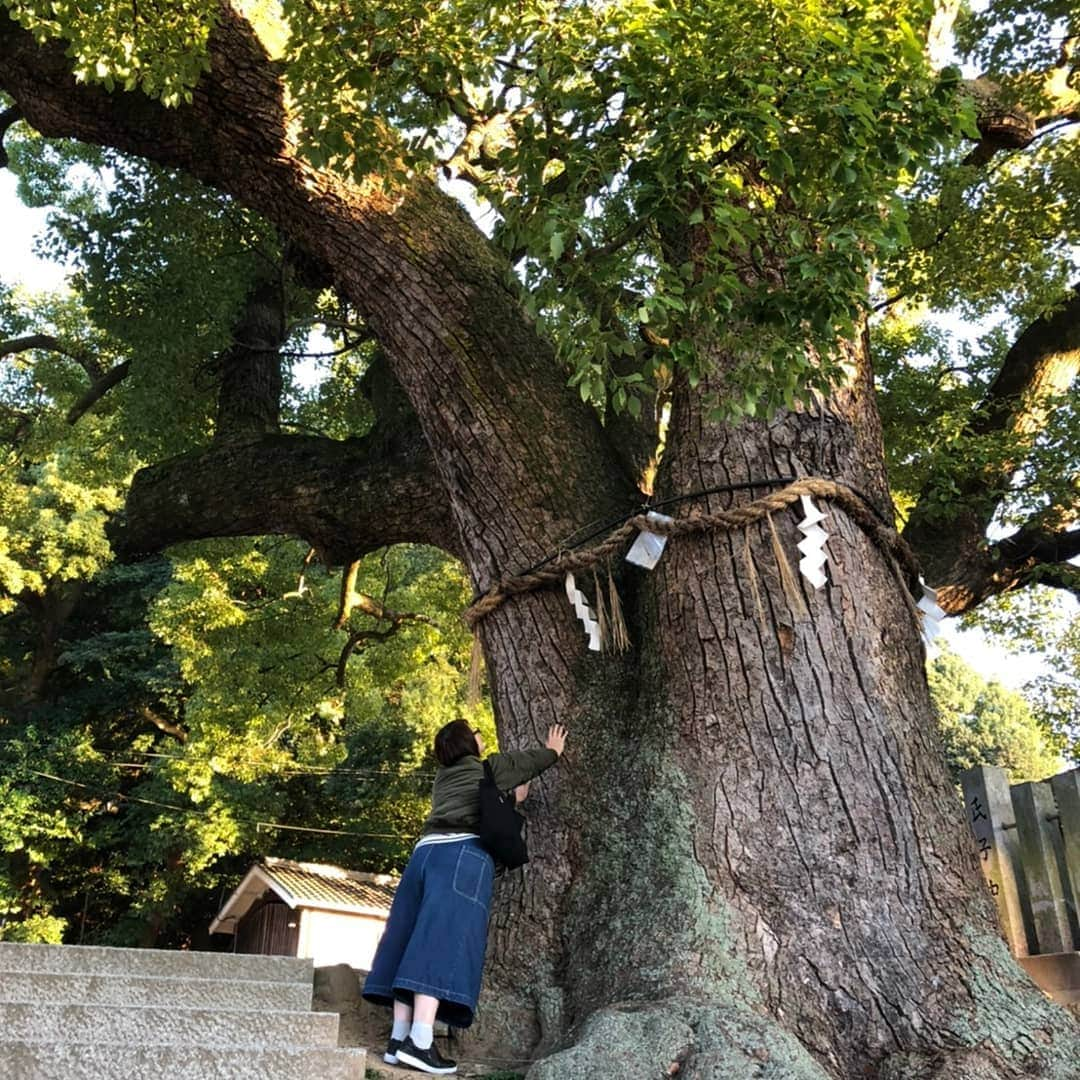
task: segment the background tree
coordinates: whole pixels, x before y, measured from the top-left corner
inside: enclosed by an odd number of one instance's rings
[[[301,346],[272,361],[283,372],[274,394],[232,391],[245,372],[259,375],[233,339],[259,328],[250,311],[272,308],[256,281],[268,266],[280,287],[284,264],[273,240],[204,192],[127,160],[36,139],[9,142],[28,201],[55,206],[45,247],[57,258],[76,263],[66,298],[5,294],[4,335],[10,351],[2,400],[19,420],[7,434],[2,480],[6,527],[0,547],[5,618],[0,633],[6,678],[0,747],[13,796],[4,806],[3,937],[149,944],[205,942],[206,927],[224,888],[271,844],[274,852],[387,870],[399,863],[426,810],[427,745],[446,712],[462,710],[470,642],[456,615],[467,596],[459,568],[431,549],[387,549],[353,568],[347,609],[339,583],[301,542],[279,538],[188,544],[163,557],[116,565],[105,532],[141,460],[220,442],[216,428],[276,422],[346,434],[371,428],[371,407],[355,385],[372,356],[344,331],[317,390],[305,391],[289,379],[294,366],[312,362]],[[318,296],[301,289],[292,296],[293,318],[321,318]],[[86,368],[124,372],[104,390]],[[215,401],[232,397],[256,406],[215,413]],[[489,711],[467,710],[491,733]]]
[[[91,11],[13,0],[0,27],[0,84],[34,128],[154,159],[222,189],[284,231],[316,278],[333,283],[377,341],[387,364],[371,382],[376,420],[365,437],[338,441],[277,434],[247,420],[201,449],[142,469],[128,494],[123,545],[141,552],[211,535],[298,534],[329,561],[346,565],[394,541],[428,542],[460,557],[479,593],[640,504],[642,489],[708,511],[751,496],[704,490],[815,472],[844,480],[864,502],[833,508],[832,586],[810,598],[784,588],[763,528],[673,540],[652,576],[621,574],[634,645],[625,657],[588,657],[566,600],[548,589],[514,595],[479,623],[501,739],[530,742],[550,719],[568,721],[577,745],[559,772],[539,784],[533,872],[507,892],[493,924],[493,1015],[537,1018],[505,1024],[506,1045],[537,1054],[534,1077],[596,1073],[752,1075],[764,1060],[781,1076],[1007,1076],[1025,1069],[1067,1077],[1075,1059],[1075,1023],[1033,991],[998,939],[936,739],[907,583],[853,523],[864,504],[892,516],[865,321],[871,273],[910,304],[950,277],[969,289],[936,233],[977,235],[977,210],[1016,190],[983,181],[1029,150],[1048,193],[1074,170],[1073,24],[1058,8],[992,6],[969,39],[991,67],[994,86],[965,99],[954,71],[935,76],[923,52],[943,35],[943,15],[924,5],[702,4],[284,4],[287,41],[256,38],[272,8],[192,4],[135,33],[128,9],[104,3]],[[1075,315],[1070,295],[1072,222],[1048,197],[1033,201],[1044,292],[1017,283],[1016,333],[962,438],[1000,437],[1009,450],[957,458],[956,511],[940,512],[944,485],[930,467],[904,528],[952,612],[1040,577],[1068,584],[1072,504],[1045,473],[1026,504],[1024,476],[1051,404],[1068,389]],[[432,181],[439,170],[470,182],[496,218],[490,241]],[[986,539],[998,510],[1021,515],[1013,537]],[[252,416],[230,393],[221,381],[217,417]],[[273,378],[233,382],[237,397],[264,398]],[[669,416],[661,456],[657,420]]]
[[[1007,769],[1011,783],[1046,779],[1062,770],[1062,757],[1052,749],[1048,731],[1041,726],[1024,696],[995,682],[984,679],[947,648],[941,652],[928,664],[928,678],[949,766],[958,783],[961,771],[979,765],[990,765]]]
[[[1009,640],[1023,653],[1030,654],[1038,666],[1033,669],[1033,677],[1024,685],[1024,693],[1041,727],[1052,735],[1054,745],[1075,762],[1080,756],[1080,651],[1080,622],[1074,605],[1061,605],[1059,589],[1036,587],[996,598],[973,613],[973,621],[1003,640]]]

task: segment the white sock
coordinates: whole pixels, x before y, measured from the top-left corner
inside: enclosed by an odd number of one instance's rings
[[[394,1040],[402,1041],[410,1034],[411,1020],[402,1020],[394,1019],[390,1038]]]
[[[424,1024],[414,1021],[411,1026],[410,1036],[414,1045],[421,1050],[430,1048],[433,1041],[433,1025],[428,1024]]]

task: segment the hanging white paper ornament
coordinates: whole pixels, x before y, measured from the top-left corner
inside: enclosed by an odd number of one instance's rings
[[[574,609],[576,615],[582,623],[588,638],[588,650],[601,652],[600,628],[594,612],[590,607],[583,592],[577,588],[573,573],[567,572],[565,580],[565,584],[567,596]]]
[[[804,535],[797,545],[802,555],[799,564],[800,573],[818,590],[828,582],[825,567],[828,558],[824,548],[829,536],[821,524],[826,515],[818,509],[809,495],[801,495],[801,501],[804,517],[798,524],[798,528]]]
[[[941,632],[941,622],[946,616],[946,612],[937,604],[937,594],[936,590],[926,585],[924,581],[920,578],[923,594],[921,599],[917,602],[917,606],[922,614],[921,627],[923,639],[931,653],[936,651],[935,639]]]
[[[658,562],[666,546],[667,536],[642,529],[625,557],[627,561],[649,570],[653,569]],[[646,516],[651,522],[660,522],[669,523],[674,519],[650,510]]]

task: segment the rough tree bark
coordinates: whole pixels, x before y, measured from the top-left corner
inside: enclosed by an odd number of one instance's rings
[[[41,595],[27,590],[19,594],[17,599],[28,616],[32,627],[32,657],[27,680],[20,697],[12,703],[15,707],[33,706],[45,700],[49,682],[59,663],[60,647],[65,626],[85,591],[85,582],[65,582],[53,581]]]
[[[673,542],[655,573],[621,573],[635,647],[624,657],[592,657],[563,596],[545,590],[513,598],[480,624],[500,737],[509,746],[536,741],[555,720],[569,724],[572,742],[565,761],[535,784],[530,868],[504,884],[493,920],[489,995],[482,1004],[481,1028],[500,1037],[500,1056],[532,1056],[532,1080],[619,1077],[779,1078],[1072,1076],[1078,1041],[1072,1017],[1048,1003],[1012,962],[999,935],[935,736],[917,632],[894,575],[857,529],[834,511],[832,581],[801,616],[790,608],[761,529],[750,534],[766,607],[760,620],[744,572],[742,537],[724,532]],[[641,498],[608,434],[575,396],[521,310],[503,263],[462,213],[426,181],[389,195],[313,170],[297,157],[288,139],[277,79],[242,22],[228,18],[212,39],[213,67],[188,108],[167,112],[146,100],[74,84],[61,47],[40,46],[0,15],[0,85],[42,133],[103,143],[189,171],[266,215],[327,267],[376,335],[430,448],[457,549],[479,590],[548,554],[580,525],[629,510]],[[662,494],[682,494],[715,483],[822,469],[886,501],[880,439],[863,340],[849,347],[859,375],[819,422],[798,413],[731,429],[705,418],[699,392],[675,385],[671,434],[658,485]],[[149,493],[185,483],[183,460],[136,484],[128,512],[146,547],[191,535],[197,522],[149,522],[163,504]],[[278,436],[199,458],[202,477],[277,473],[271,453],[304,446]],[[313,538],[320,514],[287,516],[302,487],[283,486],[271,514],[244,500],[233,531],[288,529]],[[335,526],[351,556],[387,539],[364,515],[342,515]],[[333,460],[323,456],[310,481],[342,491]],[[795,518],[783,514],[776,524],[790,548]],[[431,541],[429,513],[411,538]],[[398,482],[388,461],[388,498]]]
[[[278,434],[283,383],[280,352],[287,335],[284,289],[284,269],[271,265],[264,268],[247,296],[242,314],[233,332],[233,344],[216,358],[214,367],[218,382],[218,404],[214,435],[215,443],[222,444],[250,441],[266,434]]]

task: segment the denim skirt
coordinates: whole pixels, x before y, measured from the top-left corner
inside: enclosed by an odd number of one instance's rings
[[[436,1019],[459,1028],[470,1027],[479,994],[485,955],[494,872],[493,860],[474,837],[459,840],[424,844],[414,850],[395,893],[390,914],[362,991],[365,1000],[390,1006],[395,999],[411,1003],[416,992],[440,999]]]

